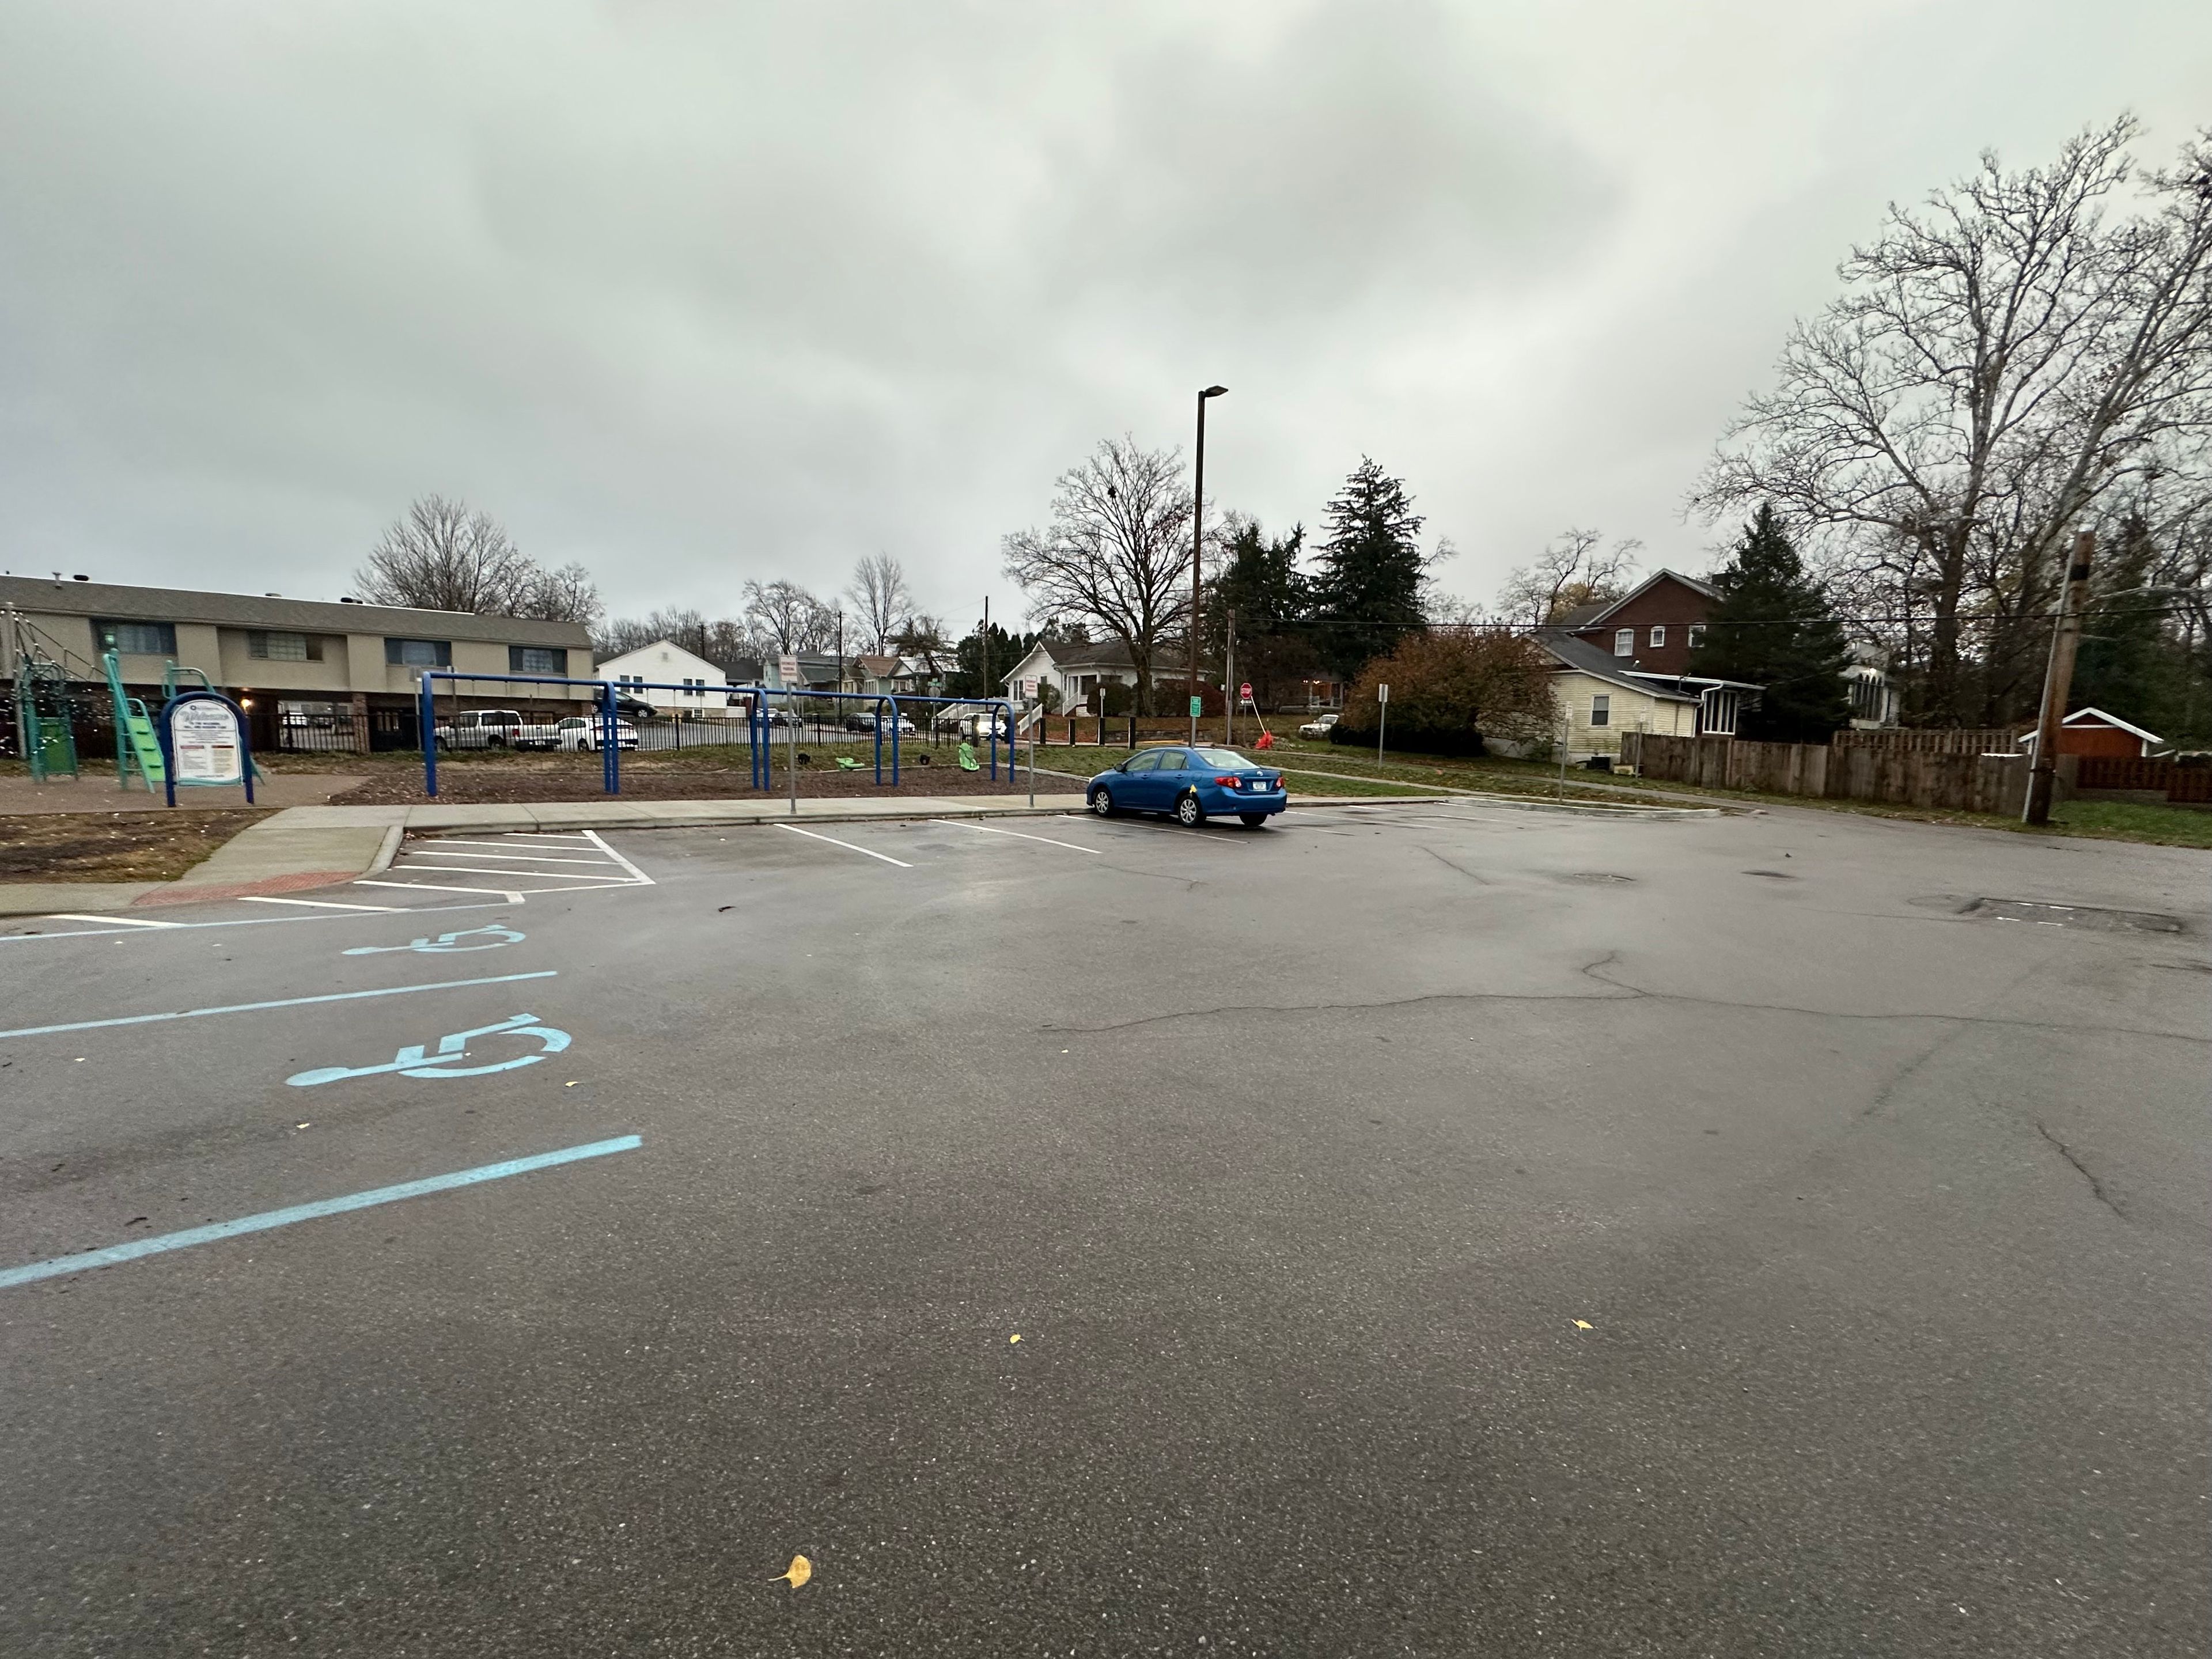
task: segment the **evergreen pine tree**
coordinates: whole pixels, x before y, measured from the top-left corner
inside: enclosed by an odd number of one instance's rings
[[[1709,580],[1721,594],[1691,660],[1692,675],[1747,682],[1764,687],[1757,708],[1746,708],[1739,720],[1739,735],[1757,741],[1824,743],[1850,718],[1843,672],[1850,660],[1844,635],[1819,584],[1809,578],[1771,505],[1762,505],[1725,568]]]
[[[1367,660],[1394,649],[1402,637],[1425,623],[1421,592],[1426,564],[1415,539],[1424,525],[1401,482],[1389,477],[1370,459],[1365,457],[1330,503],[1311,597],[1316,618],[1327,623],[1319,632],[1318,645],[1331,666],[1349,678]]]

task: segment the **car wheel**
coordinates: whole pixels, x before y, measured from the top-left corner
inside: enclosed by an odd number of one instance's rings
[[[1243,813],[1239,815],[1240,820],[1244,826],[1250,829],[1262,828],[1266,824],[1268,815],[1264,813]]]
[[[1188,792],[1182,795],[1176,803],[1175,815],[1178,822],[1187,827],[1198,827],[1205,822],[1206,814],[1195,792]]]
[[[1103,787],[1093,790],[1089,803],[1092,811],[1097,817],[1105,817],[1112,816],[1115,811],[1110,791]]]

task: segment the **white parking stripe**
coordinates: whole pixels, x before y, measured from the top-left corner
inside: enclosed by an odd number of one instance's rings
[[[112,924],[120,926],[154,928],[173,928],[185,924],[114,915],[52,913],[52,919],[72,920],[104,925]]]
[[[946,819],[940,822],[957,823],[981,832],[1030,840],[1093,855],[1103,856],[1103,850],[1031,834],[1005,830],[960,819]]]
[[[787,823],[778,823],[775,827],[812,839],[826,842],[903,868],[914,868],[911,864],[860,846]]]
[[[452,858],[477,860],[501,857],[514,860],[538,863],[605,866],[611,860],[599,859],[560,857],[550,854],[541,854],[519,849],[507,849],[498,853],[446,851],[444,842],[427,842],[408,848],[403,856],[432,855]]]
[[[583,832],[586,838],[628,871],[638,884],[657,884],[631,861],[607,843],[596,832],[587,831]]]
[[[419,844],[434,844],[441,847],[459,847],[495,848],[520,856],[535,858],[542,855],[530,850],[544,843],[492,842],[465,838],[440,836],[428,839]],[[558,844],[556,853],[583,853],[590,850],[589,844],[579,840]],[[554,857],[556,853],[549,853],[542,856]]]
[[[416,882],[388,881],[359,878],[351,884],[368,885],[383,888],[404,888],[445,892],[487,893],[496,895],[517,904],[525,902],[524,893],[509,890],[444,885]]]
[[[421,870],[433,873],[506,874],[512,876],[576,882],[601,882],[606,878],[606,872],[590,874],[578,874],[545,870],[527,871],[472,866],[452,866],[417,864],[411,862],[396,865],[390,868],[403,872],[412,870]]]
[[[398,913],[406,907],[370,905],[263,896],[243,896],[240,902],[246,902],[347,910],[386,913]]]

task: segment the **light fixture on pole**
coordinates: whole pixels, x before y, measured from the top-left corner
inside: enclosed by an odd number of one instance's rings
[[[1202,532],[1204,457],[1206,404],[1209,399],[1226,394],[1227,387],[1217,385],[1200,390],[1197,395],[1197,408],[1194,505],[1193,599],[1188,623],[1189,655],[1190,741],[1195,746],[1200,697],[1199,688],[1199,643]]]

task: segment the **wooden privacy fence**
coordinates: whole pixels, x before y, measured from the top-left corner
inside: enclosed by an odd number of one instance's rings
[[[1622,760],[1646,778],[1759,793],[1876,801],[1945,810],[2013,814],[2021,810],[2029,762],[2026,755],[1946,752],[1858,744],[1817,745],[1746,742],[1726,737],[1673,737],[1632,732],[1623,736]],[[2066,793],[2077,757],[2062,755],[2057,762],[2062,793]]]
[[[1841,729],[1834,733],[1828,746],[1834,749],[1862,748],[1882,750],[1976,756],[2008,753],[2016,749],[2021,728]]]
[[[2172,760],[2084,756],[2080,758],[2077,782],[2079,789],[2161,793],[2170,804],[2212,804],[2212,765],[2179,763]]]

